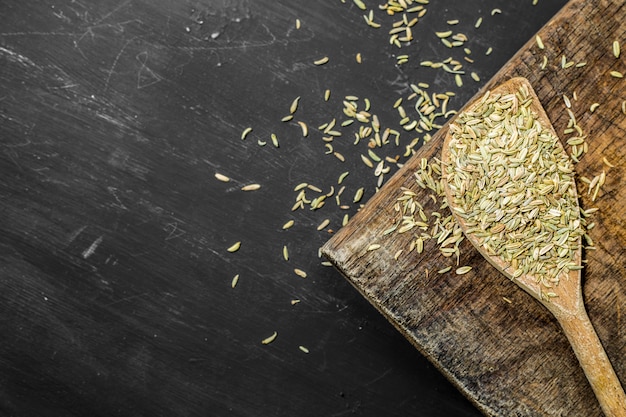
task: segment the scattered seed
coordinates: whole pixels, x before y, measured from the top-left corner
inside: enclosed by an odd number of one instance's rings
[[[349,174],[349,171],[345,171],[347,172],[343,172],[339,177],[337,183],[338,184],[340,185]]]
[[[287,245],[284,245],[282,251],[283,257],[285,261],[289,261],[289,254]]]
[[[353,203],[358,203],[362,199],[364,192],[364,187],[360,187],[356,192],[353,201]]]
[[[303,346],[299,346],[299,350],[306,354],[309,354],[310,353],[309,349]]]
[[[296,19],[295,27],[299,30],[301,27],[301,23],[300,19]]]
[[[293,101],[290,106],[290,113],[293,114],[297,111],[300,99],[300,95],[293,100]]]
[[[307,276],[306,272],[300,269],[296,268],[295,267],[294,272],[295,274],[302,278],[306,278]]]
[[[251,127],[247,127],[249,128],[244,129],[241,135],[241,140],[245,140],[245,139],[250,132],[252,132],[253,129]]]
[[[215,173],[215,178],[220,181],[223,182],[229,182],[230,180],[230,178],[224,175],[219,173]]]
[[[367,7],[362,0],[353,0],[354,4],[359,8],[362,10],[367,10]]]
[[[331,91],[332,90],[326,89],[324,95],[324,101],[328,101],[330,99]]]
[[[278,148],[279,146],[279,142],[277,137],[276,134],[272,133],[271,133],[270,137],[274,147]]]
[[[241,246],[241,241],[239,241],[235,243],[228,248],[227,249],[228,252],[233,253],[239,250]]]
[[[493,8],[491,12],[491,16],[494,16],[496,14],[500,14],[502,13],[501,9],[497,8]]]
[[[234,288],[235,288],[239,280],[239,274],[238,274],[234,276],[231,282],[231,287]]]
[[[367,166],[370,168],[374,168],[374,165],[371,160],[364,155],[361,154],[361,158],[362,160],[365,164]]]
[[[473,268],[470,266],[464,266],[456,269],[456,271],[455,271],[457,275],[462,275],[467,273]]]
[[[290,220],[286,222],[282,227],[283,230],[286,230],[292,227],[295,223],[295,221],[294,220]]]
[[[326,55],[325,57],[319,59],[315,61],[314,60],[314,64],[318,66],[326,64],[328,61],[329,63],[329,59]]]
[[[474,26],[476,27],[474,28],[479,28],[481,26],[482,22],[482,17],[479,17],[476,22]]]
[[[360,52],[358,53],[357,53],[355,58],[357,63],[360,64],[362,63],[362,57]]]
[[[330,221],[329,219],[325,219],[317,226],[317,230],[320,231],[327,227],[330,223]]]
[[[256,184],[250,184],[245,186],[240,189],[243,191],[253,191],[257,190],[261,188],[261,186],[262,185],[254,183]]]
[[[272,343],[277,337],[277,332],[275,331],[274,330],[273,334],[266,338],[261,341],[262,344],[265,345]]]
[[[307,137],[308,135],[308,127],[306,123],[301,121],[296,122],[300,125],[302,132],[303,137]]]

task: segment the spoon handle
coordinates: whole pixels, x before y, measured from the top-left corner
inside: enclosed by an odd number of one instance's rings
[[[626,417],[626,395],[603,347],[585,311],[583,307],[576,315],[557,317],[562,327],[599,402],[604,414],[608,417]]]

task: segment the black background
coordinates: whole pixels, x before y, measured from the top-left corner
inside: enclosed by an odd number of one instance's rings
[[[429,82],[431,92],[455,91],[449,107],[458,109],[563,5],[563,1],[434,1],[413,31],[414,41],[400,49],[389,43],[388,31],[399,16],[386,16],[375,1],[365,1],[383,26],[377,30],[366,25],[362,12],[349,0],[81,1],[1,1],[0,11],[0,414],[10,416],[479,416],[479,412],[333,269],[322,265],[316,251],[359,205],[351,200],[358,187],[365,187],[364,201],[375,192],[377,179],[359,156],[367,153],[366,141],[353,146],[354,124],[332,143],[345,162],[327,154],[317,127],[335,118],[342,122],[342,99],[347,94],[369,99],[383,126],[401,130],[400,143],[374,150],[381,156],[401,156],[414,136],[402,131],[392,103],[409,94],[409,83]],[[483,81],[475,82],[466,74],[460,89],[450,74],[418,65],[423,60],[463,59],[462,48],[447,49],[433,32],[449,29],[467,34],[474,64],[464,63],[465,71],[475,71]],[[308,181],[327,192],[347,170],[343,200],[350,209],[340,210],[331,197],[321,210],[291,210],[299,183]],[[297,124],[280,122],[296,96],[302,96],[295,119],[307,122],[311,133],[304,139]],[[243,193],[241,186],[258,182],[262,189]],[[215,180],[216,171],[233,178],[228,184]],[[266,346],[260,342],[276,330],[278,338]],[[396,66],[396,56],[409,54],[409,63]],[[225,249],[241,240],[241,250],[231,254]],[[312,63],[325,55],[331,61],[318,67]],[[244,141],[239,136],[248,125],[254,129]],[[316,227],[327,217],[331,224],[320,232]],[[293,273],[295,267],[308,272],[304,279]],[[272,146],[270,134],[278,136],[280,148]],[[288,263],[281,254],[284,244],[290,251]],[[281,229],[290,218],[296,222],[290,230]],[[234,275],[241,275],[235,289],[230,287]],[[323,98],[326,88],[333,92],[328,103]],[[445,23],[459,18],[456,27]]]

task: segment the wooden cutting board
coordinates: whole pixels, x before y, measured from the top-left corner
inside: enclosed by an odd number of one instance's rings
[[[430,193],[417,185],[414,176],[422,158],[438,157],[446,130],[445,126],[367,203],[363,209],[322,248],[323,252],[361,293],[423,354],[427,357],[485,414],[491,416],[602,416],[600,408],[566,339],[556,322],[542,306],[496,271],[466,240],[462,243],[460,264],[474,267],[467,275],[436,272],[451,261],[442,256],[437,245],[427,241],[421,255],[414,252],[395,260],[393,255],[400,249],[407,251],[412,239],[410,233],[381,235],[397,217],[394,206],[403,186],[417,193],[416,200],[428,206]],[[626,51],[618,59],[612,52],[613,41],[617,39],[626,50],[626,6],[622,1],[598,1],[572,0],[538,33],[546,47],[542,50],[532,38],[477,95],[514,76],[525,76],[534,87],[558,134],[565,130],[570,119],[562,95],[567,95],[578,124],[588,136],[589,151],[576,166],[579,175],[591,178],[606,170],[606,181],[594,203],[583,184],[578,183],[583,208],[597,207],[600,211],[593,217],[596,225],[589,233],[597,248],[586,252],[587,266],[584,272],[584,295],[589,315],[622,383],[626,387],[626,311],[626,188],[622,184],[626,171],[626,116],[621,106],[626,96],[626,78],[611,77],[610,71],[626,72]],[[383,245],[379,250],[367,251],[372,241]],[[592,113],[589,108],[596,102],[600,104]],[[610,167],[603,163],[604,158],[616,167]],[[548,64],[542,70],[545,55]]]

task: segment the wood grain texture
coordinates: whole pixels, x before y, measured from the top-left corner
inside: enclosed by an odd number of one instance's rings
[[[410,238],[397,235],[383,239],[381,235],[396,215],[393,206],[402,186],[415,192],[428,210],[435,208],[426,191],[417,186],[412,176],[422,159],[438,156],[446,130],[445,126],[368,203],[353,220],[324,246],[323,251],[365,297],[379,310],[471,400],[488,416],[601,416],[600,408],[563,333],[547,310],[505,278],[465,240],[462,245],[461,265],[472,265],[473,269],[468,275],[436,274],[437,270],[449,263],[432,243],[426,242],[423,255],[412,254],[394,261],[393,254],[400,248],[408,249]],[[623,209],[626,199],[626,191],[620,185],[624,176],[626,115],[621,112],[626,81],[608,75],[611,70],[626,71],[625,58],[616,59],[611,52],[612,40],[625,38],[626,7],[619,1],[588,2],[577,0],[571,2],[538,33],[547,47],[540,51],[533,38],[494,77],[478,95],[515,75],[527,78],[535,89],[557,132],[563,132],[569,120],[561,95],[578,96],[571,106],[579,124],[588,135],[589,151],[576,166],[577,174],[591,178],[607,169],[607,181],[596,202],[592,202],[584,186],[578,185],[583,208],[598,207],[600,212],[595,216],[596,227],[590,231],[597,250],[586,252],[587,266],[584,272],[584,296],[591,320],[622,383],[626,382],[626,336],[622,328],[622,316],[626,303],[626,254],[626,232]],[[586,62],[586,66],[561,68],[562,56],[575,63]],[[366,252],[367,246],[375,240],[384,246],[378,251]],[[549,61],[545,71],[540,68],[544,54]],[[601,106],[593,113],[588,110],[595,101]],[[616,168],[603,167],[603,156]]]

